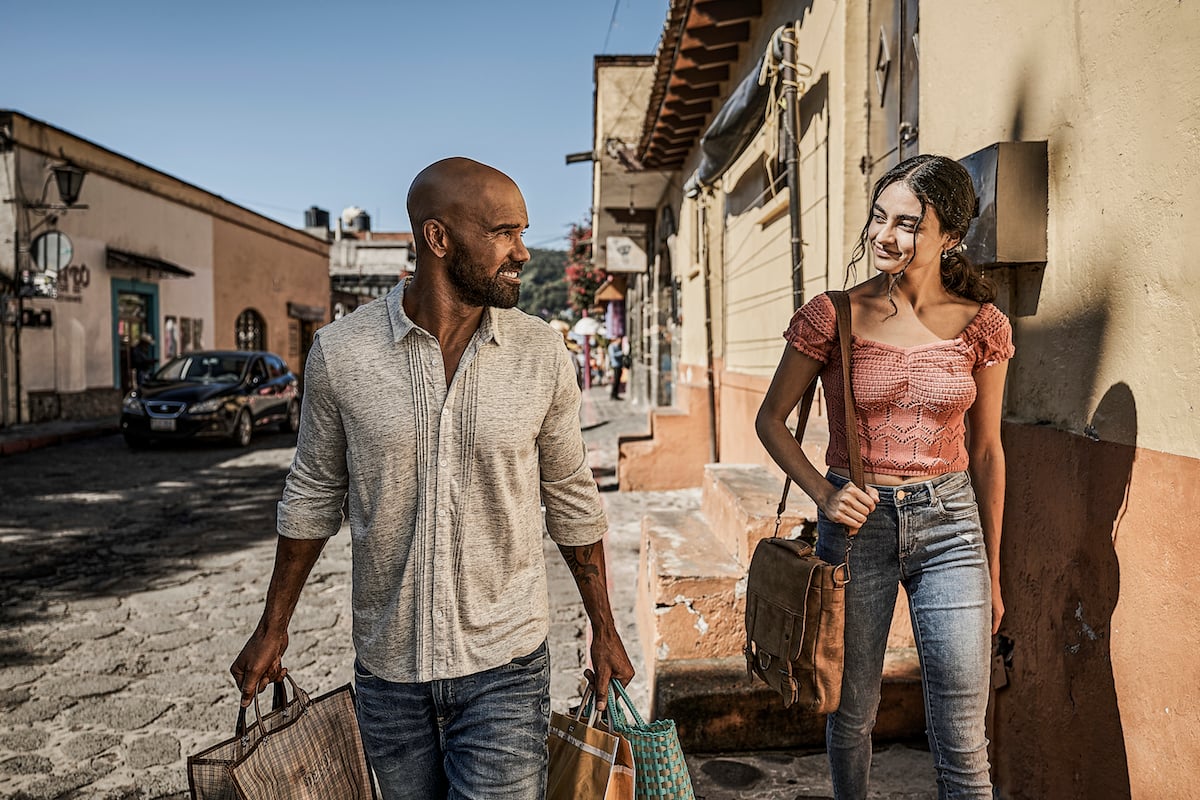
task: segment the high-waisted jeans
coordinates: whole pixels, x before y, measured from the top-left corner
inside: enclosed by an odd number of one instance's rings
[[[881,500],[853,540],[849,563],[851,577],[846,587],[845,662],[840,708],[828,717],[826,739],[836,800],[866,800],[872,752],[871,737],[880,700],[884,657],[899,586],[906,591],[922,675],[928,740],[934,757],[940,800],[992,799],[984,719],[988,699],[991,620],[990,580],[977,504],[968,473],[958,472],[898,487],[876,486]],[[818,521],[818,555],[829,563],[842,563],[846,546],[846,530],[821,514]],[[833,472],[826,477],[839,489],[849,481]]]
[[[546,741],[550,708],[548,649],[545,642],[531,654],[494,669],[458,678],[421,683],[393,683],[370,674],[356,661],[357,716],[368,761],[374,771],[384,800],[541,800],[545,793],[547,758]]]

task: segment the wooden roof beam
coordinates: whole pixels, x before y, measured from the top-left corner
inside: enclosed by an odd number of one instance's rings
[[[719,84],[729,79],[730,70],[728,64],[720,64],[711,66],[682,69],[676,69],[673,74],[669,89],[673,89],[676,82],[695,87],[702,87]]]
[[[749,22],[741,22],[729,25],[711,26],[695,28],[688,28],[682,40],[679,50],[690,50],[697,47],[712,48],[718,46],[743,43],[749,40],[750,32]]]
[[[668,87],[665,105],[670,106],[675,99],[689,105],[702,100],[709,100],[719,97],[721,93],[719,85],[713,84],[709,86],[697,87],[686,85],[675,85]]]
[[[762,15],[762,5],[761,0],[696,0],[693,6],[687,23],[688,27],[711,25],[726,25],[755,19]]]
[[[737,62],[739,49],[737,44],[713,48],[704,47],[688,51],[681,51],[675,62],[675,71],[696,68],[710,68],[725,63]]]

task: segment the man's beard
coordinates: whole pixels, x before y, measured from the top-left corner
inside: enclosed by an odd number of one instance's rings
[[[451,236],[455,253],[449,261],[447,275],[461,302],[467,305],[479,307],[512,308],[518,304],[520,285],[512,285],[500,278],[499,272],[511,269],[521,271],[522,264],[506,260],[490,278],[483,275],[476,265],[470,262],[465,249],[458,240]]]

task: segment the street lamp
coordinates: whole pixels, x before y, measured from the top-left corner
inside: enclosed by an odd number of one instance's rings
[[[74,206],[79,196],[87,171],[68,163],[52,166],[51,168],[62,203],[68,207]]]

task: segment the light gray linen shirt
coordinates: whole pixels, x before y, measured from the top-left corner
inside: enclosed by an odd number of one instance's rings
[[[278,509],[277,531],[281,536],[304,539],[332,537],[341,527],[343,501],[348,492],[352,557],[353,640],[359,661],[373,674],[393,682],[420,682],[457,677],[496,667],[533,651],[548,636],[549,618],[540,500],[545,506],[545,526],[554,542],[572,547],[598,541],[608,528],[587,458],[579,421],[580,393],[563,336],[542,321],[514,309],[487,308],[448,388],[437,339],[408,319],[402,305],[403,285],[320,330],[307,359],[302,417],[296,453]]]

